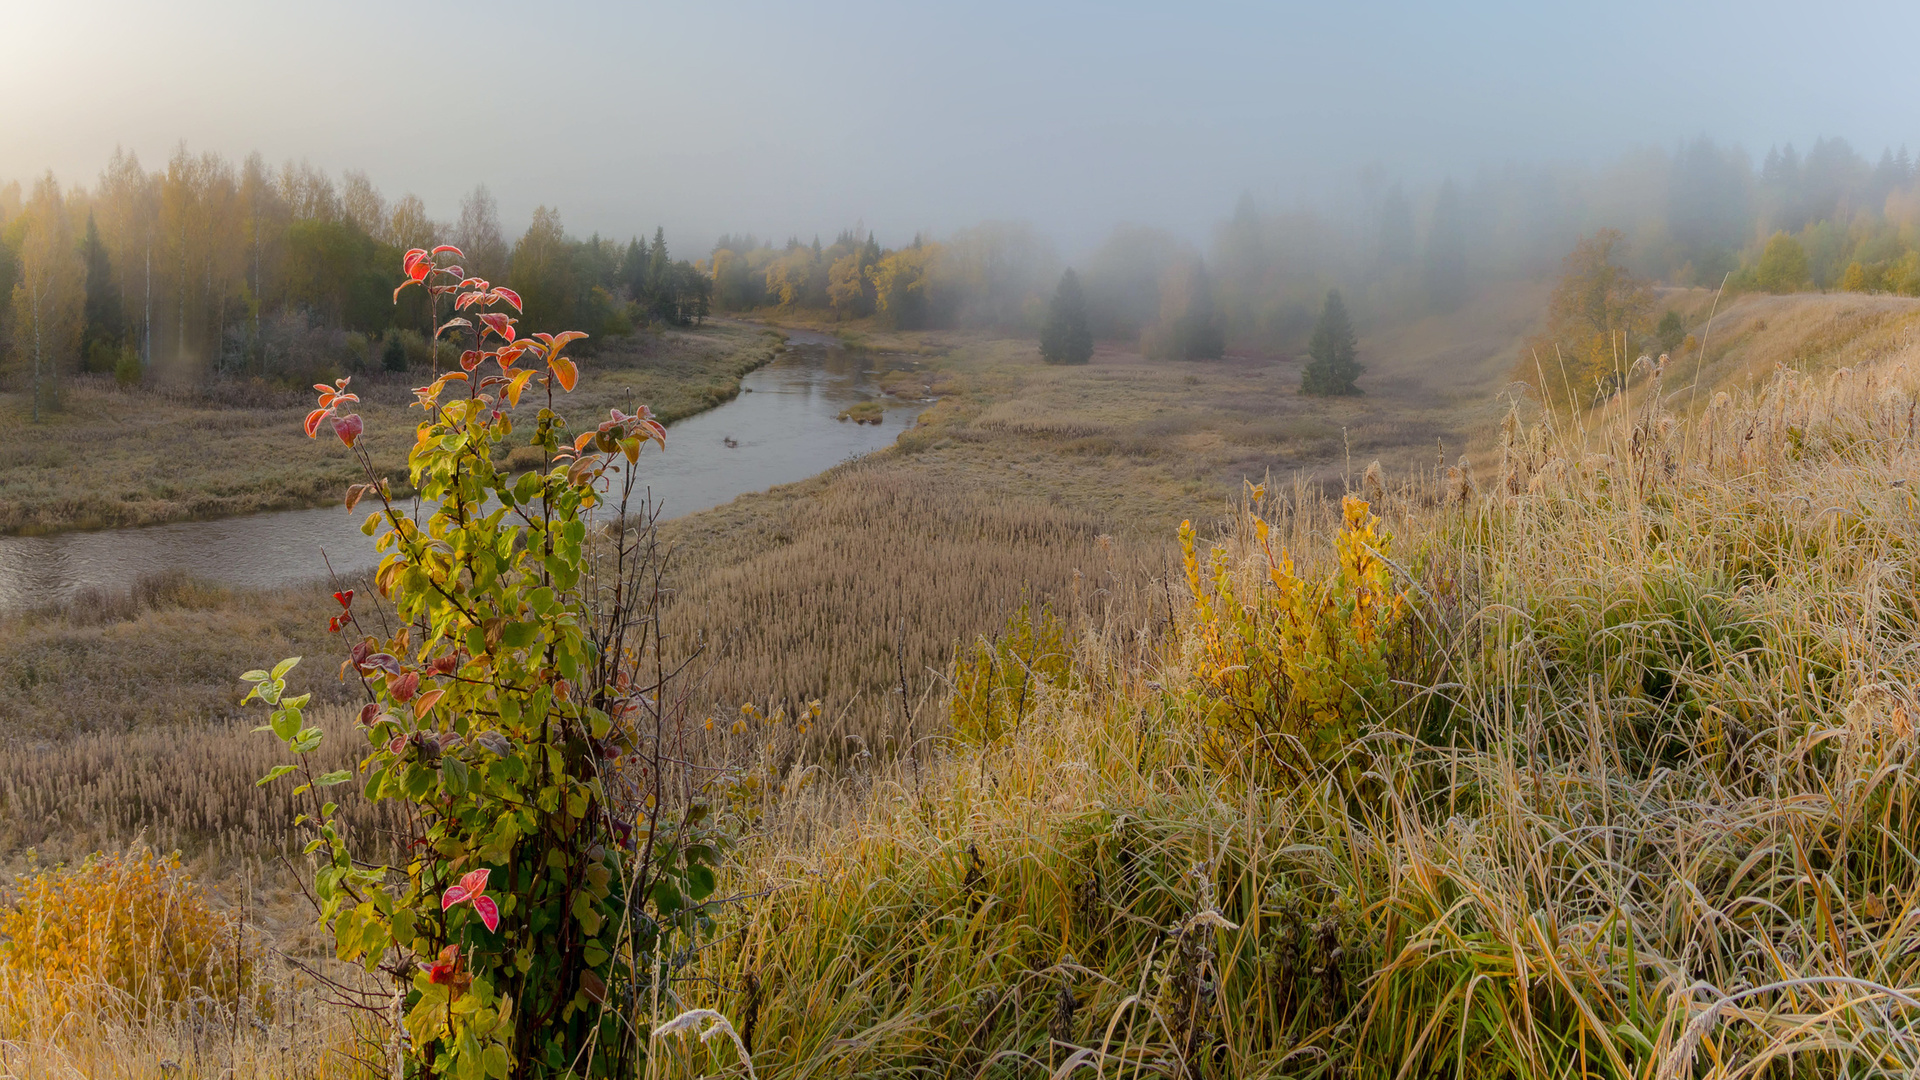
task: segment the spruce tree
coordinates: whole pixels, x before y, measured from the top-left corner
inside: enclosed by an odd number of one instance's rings
[[[1088,323],[1085,299],[1077,275],[1070,267],[1063,274],[1050,305],[1048,320],[1040,336],[1039,347],[1044,361],[1053,364],[1083,364],[1089,361],[1093,352],[1093,342]]]
[[[1310,361],[1302,371],[1302,393],[1323,396],[1352,395],[1361,393],[1355,382],[1365,367],[1356,361],[1356,338],[1345,306],[1338,290],[1331,290],[1327,296],[1309,342]]]
[[[121,343],[122,317],[120,292],[115,284],[106,248],[101,240],[93,213],[89,212],[82,249],[86,276],[82,338],[82,358],[97,370],[110,370]]]
[[[638,302],[644,300],[647,295],[647,283],[649,256],[646,242],[632,237],[619,270],[620,277],[628,291],[629,299]]]

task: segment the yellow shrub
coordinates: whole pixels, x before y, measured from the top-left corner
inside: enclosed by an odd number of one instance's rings
[[[122,855],[93,855],[76,867],[63,866],[16,879],[11,897],[0,909],[0,961],[16,973],[42,981],[57,1010],[95,1008],[110,999],[143,1014],[162,1004],[205,998],[231,1006],[251,980],[254,964],[234,925],[179,868],[177,855],[160,857],[147,848]]]
[[[1001,633],[989,640],[983,637],[970,648],[960,651],[954,663],[950,715],[954,730],[963,740],[983,746],[1016,729],[1034,707],[1040,686],[1065,687],[1070,680],[1072,655],[1064,623],[1045,606],[1036,615],[1029,602],[1023,602]]]
[[[1342,500],[1343,523],[1336,540],[1337,568],[1317,583],[1300,577],[1288,552],[1273,547],[1267,522],[1247,510],[1260,578],[1237,581],[1235,562],[1225,544],[1214,547],[1203,570],[1190,521],[1180,531],[1188,585],[1193,595],[1192,624],[1197,650],[1192,659],[1198,683],[1192,710],[1207,721],[1215,751],[1233,757],[1251,749],[1285,765],[1301,768],[1329,760],[1359,736],[1363,721],[1392,709],[1396,696],[1387,661],[1406,613],[1406,593],[1395,589],[1386,557],[1391,537],[1377,532],[1379,521],[1365,501],[1349,496]]]

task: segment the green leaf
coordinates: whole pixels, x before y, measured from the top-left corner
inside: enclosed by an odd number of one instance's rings
[[[293,657],[280,661],[273,669],[270,677],[275,680],[280,680],[295,666],[300,662],[301,657]]]
[[[482,1055],[482,1064],[486,1075],[497,1080],[506,1080],[509,1074],[510,1064],[506,1050],[497,1043],[486,1047]]]
[[[345,783],[352,779],[351,771],[346,768],[329,772],[317,778],[314,782],[315,786],[327,787]],[[332,816],[328,811],[323,810],[323,816]],[[330,803],[329,807],[335,805]]]
[[[256,782],[256,787],[262,787],[296,770],[296,766],[289,764],[284,764],[275,767],[266,775]]]
[[[442,760],[441,768],[443,783],[448,793],[458,796],[466,794],[469,784],[469,769],[465,762],[457,758],[449,756]]]
[[[299,734],[301,717],[298,709],[281,709],[272,713],[270,725],[274,733],[285,742],[293,742]]]
[[[587,940],[583,950],[585,961],[589,967],[598,968],[604,965],[611,957],[611,953],[597,939]]]
[[[380,513],[377,511],[370,514],[361,527],[361,532],[368,537],[372,536],[377,529],[380,517]]]
[[[686,874],[687,890],[692,900],[697,903],[703,901],[714,892],[716,885],[715,873],[712,869],[704,865],[695,864],[689,867]]]
[[[239,676],[241,680],[250,683],[259,683],[267,680],[270,676],[265,670],[259,669],[253,669]]]

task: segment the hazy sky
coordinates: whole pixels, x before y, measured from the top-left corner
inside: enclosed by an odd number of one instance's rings
[[[44,169],[90,185],[117,143],[160,166],[175,145],[366,170],[388,196],[416,191],[436,218],[454,217],[461,192],[484,180],[496,193],[508,231],[518,232],[535,203],[558,205],[571,232],[625,235],[661,223],[693,255],[723,229],[808,237],[862,220],[892,241],[990,218],[1024,218],[1076,249],[1121,220],[1166,225],[1197,237],[1247,189],[1269,205],[1336,190],[1369,164],[1414,181],[1497,162],[1591,161],[1705,132],[1762,154],[1770,143],[1841,134],[1872,157],[1886,144],[1920,143],[1912,46],[1920,37],[1920,4],[1779,2],[1393,3],[908,3],[425,3],[0,0],[0,24],[13,44],[0,68],[0,177],[26,178]]]

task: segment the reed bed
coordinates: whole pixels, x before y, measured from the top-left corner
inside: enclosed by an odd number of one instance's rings
[[[291,796],[292,783],[256,787],[255,782],[285,759],[284,746],[248,724],[215,723],[121,733],[94,732],[52,742],[16,742],[0,745],[0,845],[10,852],[31,848],[47,859],[74,859],[96,850],[112,850],[138,837],[158,849],[184,851],[203,864],[230,865],[286,852],[294,816],[316,807]],[[356,765],[366,748],[352,708],[327,706],[310,710],[310,722],[328,732],[314,764],[317,773]],[[373,851],[381,849],[376,838],[399,826],[397,819],[371,814],[361,800],[341,799],[349,827],[369,832]]]
[[[1040,498],[1006,498],[959,485],[939,485],[881,458],[843,466],[801,500],[749,498],[719,516],[694,523],[705,535],[674,534],[693,560],[673,576],[678,586],[665,625],[686,652],[705,644],[698,663],[711,711],[730,719],[749,701],[766,712],[797,714],[817,699],[827,720],[813,728],[806,757],[835,765],[864,754],[885,756],[944,726],[938,710],[956,643],[996,631],[1024,598],[1068,611],[1101,603],[1118,581],[1134,576],[1162,549],[1104,535],[1099,517]]]

